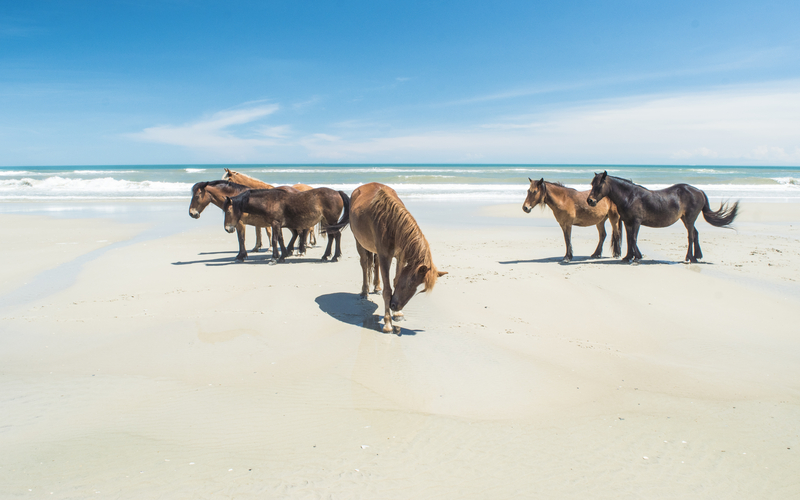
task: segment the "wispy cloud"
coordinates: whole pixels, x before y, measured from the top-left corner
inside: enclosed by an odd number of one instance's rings
[[[127,137],[141,141],[174,145],[199,150],[215,150],[222,153],[268,147],[276,144],[275,139],[285,137],[288,127],[252,127],[246,130],[230,130],[234,127],[252,123],[274,113],[279,109],[278,105],[272,104],[242,109],[221,111],[205,119],[192,123],[180,125],[162,125],[146,128],[140,132],[126,135]]]
[[[297,130],[288,125],[272,126],[259,121],[279,110],[275,104],[221,112],[193,123],[150,127],[129,136],[139,140],[179,146],[198,151],[213,151],[223,160],[268,153],[274,161],[302,161],[316,159],[356,162],[449,162],[472,161],[533,163],[599,163],[800,164],[800,81],[789,81],[754,87],[731,87],[691,93],[640,96],[578,104],[546,112],[500,117],[479,122],[432,128],[418,123],[405,127],[406,133],[397,133],[398,124],[370,124],[355,118],[327,125],[316,124],[313,129]]]
[[[462,161],[466,158],[483,157],[497,161],[534,162],[713,163],[800,164],[800,83],[793,81],[759,88],[730,88],[686,94],[646,96],[602,101],[560,109],[543,114],[526,115],[448,130],[433,130],[389,137],[338,138],[324,141],[305,140],[304,145],[314,157],[377,161],[383,159],[406,161]]]

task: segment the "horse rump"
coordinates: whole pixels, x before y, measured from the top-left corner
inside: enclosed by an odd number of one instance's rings
[[[349,224],[350,208],[350,199],[346,193],[342,191],[338,191],[339,194],[343,202],[343,213],[340,219],[337,223],[328,225],[321,223],[320,234],[336,233],[339,232]]]

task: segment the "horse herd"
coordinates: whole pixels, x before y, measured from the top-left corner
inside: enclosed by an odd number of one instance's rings
[[[422,283],[425,291],[431,291],[438,277],[445,275],[433,264],[429,245],[415,220],[392,188],[378,183],[365,184],[355,189],[351,195],[325,187],[315,188],[302,184],[275,187],[241,173],[226,169],[222,180],[195,183],[188,214],[197,219],[206,206],[213,204],[223,209],[225,231],[238,234],[239,251],[235,259],[242,261],[248,256],[245,247],[245,225],[256,226],[255,252],[262,248],[261,228],[265,228],[273,250],[273,258],[280,262],[293,254],[295,242],[299,239],[299,254],[304,254],[307,241],[316,244],[314,229],[318,225],[320,234],[328,236],[328,244],[321,260],[327,261],[335,244],[332,261],[336,262],[341,255],[341,231],[349,224],[355,237],[363,277],[361,297],[366,298],[372,283],[374,293],[382,292],[384,303],[384,332],[393,332],[392,318],[404,315],[401,311]],[[619,258],[623,223],[627,234],[627,253],[622,262],[637,262],[643,257],[636,244],[640,226],[668,227],[680,219],[689,233],[686,261],[695,263],[702,256],[695,222],[701,212],[707,222],[717,227],[728,227],[737,216],[738,202],[729,207],[724,202],[716,212],[711,210],[706,193],[688,184],[677,184],[665,189],[651,191],[630,181],[602,173],[594,175],[591,191],[578,191],[558,183],[531,180],[522,208],[528,214],[537,205],[550,207],[563,232],[566,248],[565,263],[572,259],[571,231],[573,226],[597,226],[600,241],[591,257],[599,259],[606,236],[605,221],[611,221],[613,256]],[[282,228],[289,229],[292,234],[288,247],[284,244]],[[390,280],[390,268],[393,258],[397,261],[394,279]]]

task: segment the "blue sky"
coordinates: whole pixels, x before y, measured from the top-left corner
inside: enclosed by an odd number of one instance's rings
[[[800,165],[800,2],[678,1],[449,2],[193,1],[34,1],[5,1],[0,9],[0,166],[209,163],[606,163]]]

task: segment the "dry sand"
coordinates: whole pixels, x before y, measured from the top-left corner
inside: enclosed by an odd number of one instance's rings
[[[697,265],[682,264],[687,239],[681,223],[665,230],[643,228],[639,237],[645,263],[630,267],[610,258],[587,260],[597,241],[594,227],[573,230],[574,262],[561,266],[564,249],[561,233],[549,211],[524,215],[519,204],[488,206],[447,225],[435,204],[416,207],[438,267],[449,272],[431,294],[416,297],[407,305],[402,337],[379,332],[380,296],[359,301],[360,271],[351,231],[345,230],[341,263],[319,263],[322,247],[274,266],[263,251],[242,264],[232,263],[237,241],[221,229],[221,214],[210,212],[197,222],[187,216],[158,233],[152,223],[127,224],[109,220],[0,214],[0,331],[0,498],[365,498],[369,499],[644,498],[799,498],[800,486],[800,206],[783,204],[745,205],[735,232],[697,223],[705,259]]]

